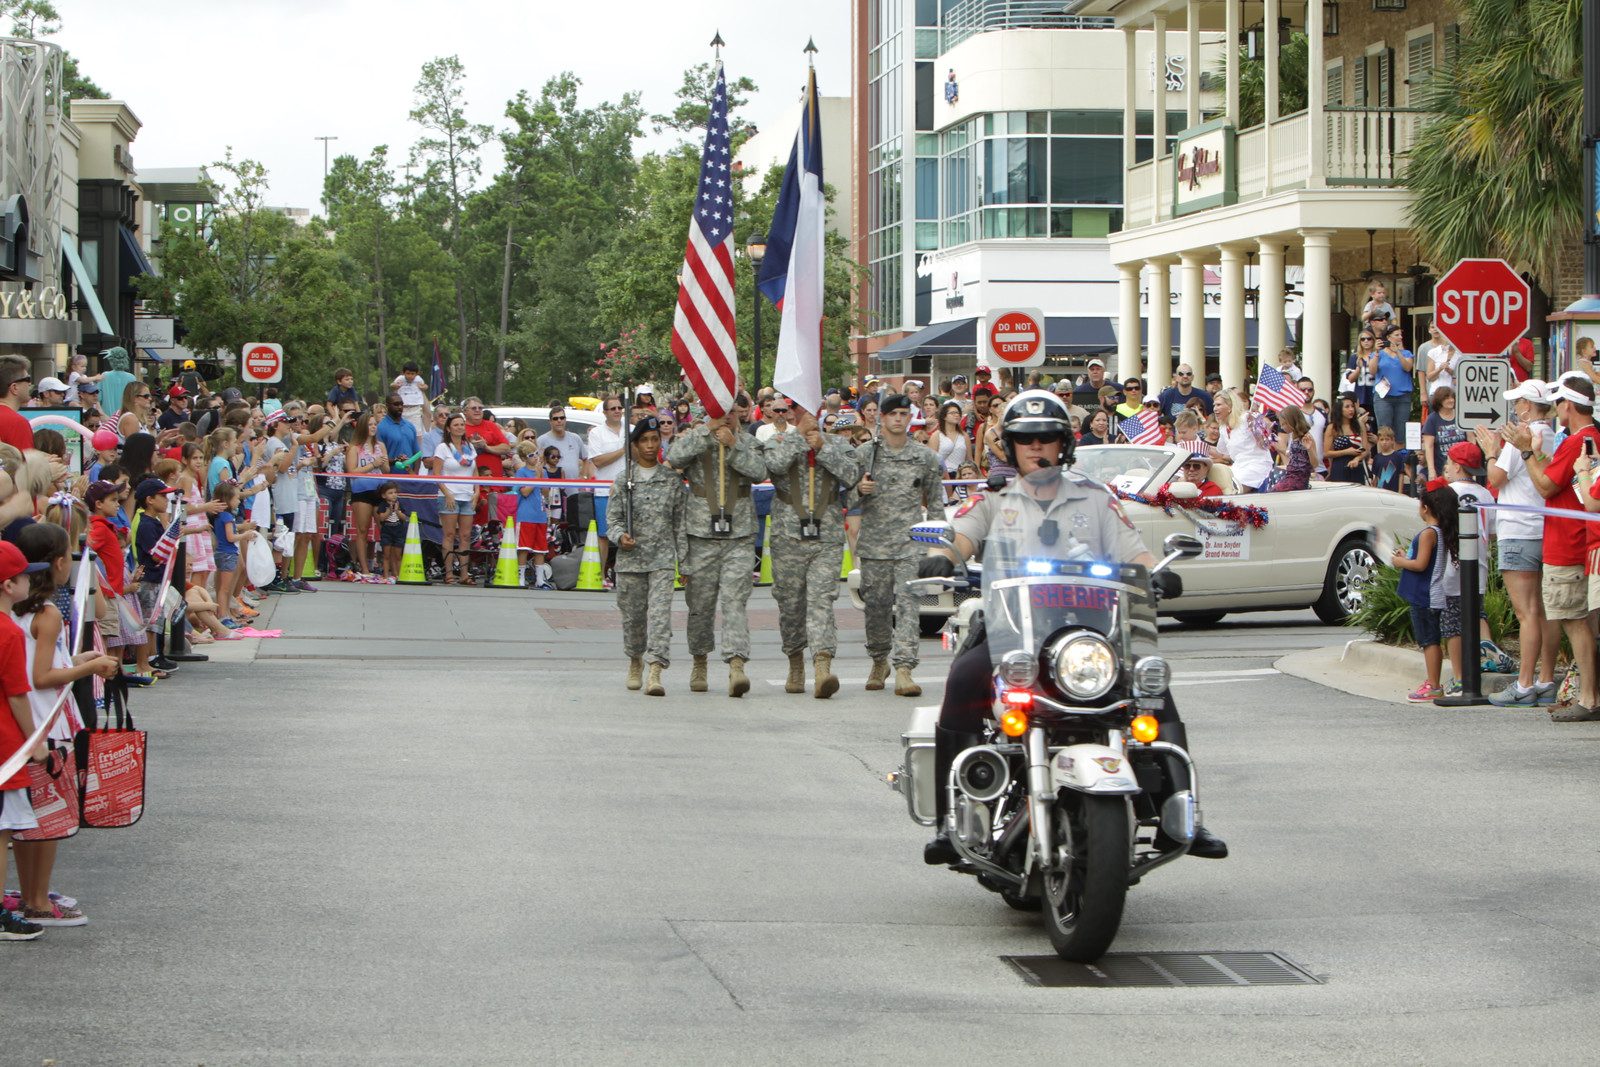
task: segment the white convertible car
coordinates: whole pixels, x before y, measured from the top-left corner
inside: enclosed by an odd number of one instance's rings
[[[1224,490],[1224,502],[1261,508],[1268,513],[1268,523],[1259,529],[1217,518],[1202,510],[1173,504],[1171,516],[1160,507],[1125,499],[1124,509],[1154,552],[1171,532],[1198,535],[1207,546],[1202,556],[1173,565],[1183,579],[1184,595],[1161,605],[1160,614],[1197,624],[1211,624],[1230,612],[1312,608],[1322,621],[1338,625],[1361,601],[1361,587],[1373,565],[1375,548],[1386,552],[1398,537],[1408,543],[1421,526],[1415,499],[1390,491],[1347,483],[1314,482],[1305,490],[1263,494],[1234,494],[1229,467],[1215,463],[1211,477]],[[1078,448],[1073,468],[1098,481],[1153,500],[1158,488],[1176,486],[1186,451],[1170,446],[1103,445]],[[920,597],[922,631],[933,635],[972,591]],[[862,607],[854,571],[850,574],[852,602]],[[1184,485],[1174,491],[1179,497],[1194,490]]]

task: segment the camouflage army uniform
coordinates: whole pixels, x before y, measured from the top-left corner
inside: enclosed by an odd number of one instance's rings
[[[687,491],[680,475],[660,464],[652,468],[634,467],[632,493],[626,491],[620,476],[613,491],[611,517],[616,532],[612,540],[620,541],[621,532],[628,528],[629,512],[633,513],[632,535],[637,543],[633,549],[618,549],[615,568],[617,603],[623,619],[624,654],[630,659],[644,658],[647,663],[669,667],[674,566],[687,555],[684,515]]]
[[[715,612],[720,605],[722,616],[722,653],[724,661],[750,658],[750,644],[746,606],[751,592],[756,519],[750,484],[766,479],[766,466],[757,440],[735,426],[733,447],[721,447],[705,424],[676,436],[668,451],[667,462],[687,475],[690,493],[685,510],[687,553],[680,571],[691,580],[686,585],[689,652],[695,656],[709,655],[715,648]],[[731,517],[731,536],[712,538],[712,522],[720,501]]]
[[[813,653],[834,654],[837,642],[834,609],[846,536],[838,488],[855,486],[862,472],[857,457],[841,437],[825,433],[823,449],[815,453],[815,465],[810,464],[812,453],[801,432],[792,429],[769,440],[765,447],[766,468],[776,488],[771,531],[773,593],[778,605],[782,650],[788,657],[810,648]],[[813,517],[818,525],[818,540],[801,539],[802,523]]]
[[[863,443],[856,451],[863,475],[872,473],[876,487],[872,494],[852,493],[862,512],[855,553],[860,573],[860,595],[865,604],[867,653],[876,661],[891,656],[891,612],[895,613],[892,640],[892,665],[896,668],[913,668],[918,664],[919,614],[918,601],[905,584],[916,578],[918,561],[926,554],[926,548],[910,539],[910,527],[930,515],[943,518],[942,466],[935,451],[912,439],[897,450],[879,441]]]

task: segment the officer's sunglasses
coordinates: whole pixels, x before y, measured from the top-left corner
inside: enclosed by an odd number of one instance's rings
[[[1062,436],[1058,431],[1049,433],[1029,434],[1019,434],[1011,435],[1014,442],[1018,444],[1041,444],[1058,443],[1062,440]]]

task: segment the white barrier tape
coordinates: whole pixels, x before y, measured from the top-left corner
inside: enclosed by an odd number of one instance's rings
[[[1533,514],[1548,515],[1566,519],[1583,521],[1600,522],[1600,513],[1569,509],[1558,509],[1528,505],[1503,504],[1498,502],[1486,503],[1467,501],[1480,510],[1494,510]]]
[[[352,475],[338,472],[311,472],[315,478],[366,478],[379,481],[421,481],[439,483],[483,485],[488,486],[523,486],[597,488],[614,489],[618,483],[614,481],[574,479],[531,479],[504,477],[391,474]],[[949,479],[940,481],[944,486],[975,485],[985,485],[987,481],[979,479],[956,480]],[[771,487],[771,482],[753,483],[753,487]]]

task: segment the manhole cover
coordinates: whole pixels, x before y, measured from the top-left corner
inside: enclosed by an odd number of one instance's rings
[[[1132,987],[1267,986],[1323,984],[1321,980],[1273,952],[1215,952],[1211,953],[1157,952],[1153,953],[1109,953],[1093,964],[1069,963],[1055,956],[1002,956],[1031,984],[1044,987]]]

